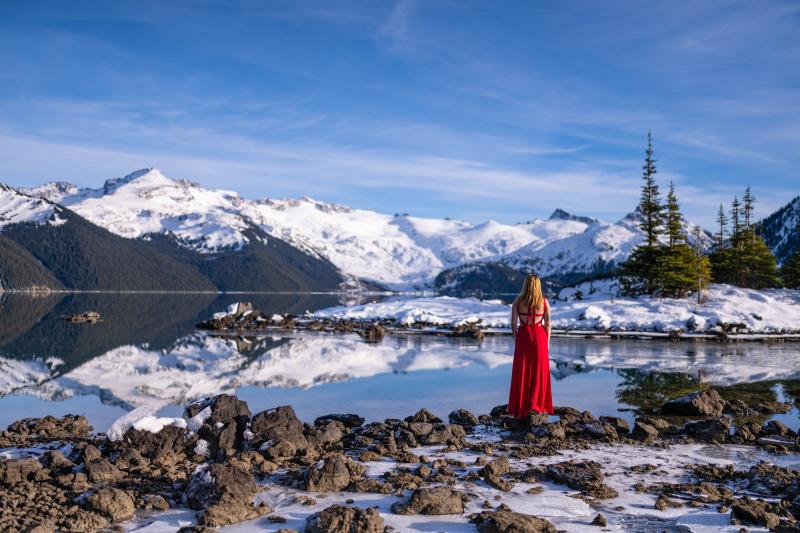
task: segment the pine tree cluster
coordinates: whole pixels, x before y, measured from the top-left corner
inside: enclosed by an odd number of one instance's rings
[[[743,287],[758,289],[780,286],[781,282],[775,257],[761,236],[757,234],[753,218],[755,200],[749,185],[741,201],[736,196],[731,204],[730,219],[730,228],[724,212],[724,207],[720,205],[717,222],[719,226],[714,250],[710,256],[713,279],[718,282],[731,284]]]
[[[644,242],[635,248],[629,258],[621,267],[620,278],[623,293],[632,296],[644,295],[670,297],[684,297],[694,290],[699,294],[712,278],[709,260],[700,248],[701,234],[695,235],[695,247],[690,246],[684,230],[683,218],[673,182],[669,188],[666,203],[662,202],[658,185],[655,179],[656,170],[652,140],[652,134],[648,132],[648,141],[642,175],[643,185],[638,209],[641,219],[639,226],[644,234]]]

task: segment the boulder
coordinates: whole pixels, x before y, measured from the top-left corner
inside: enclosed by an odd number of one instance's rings
[[[65,415],[64,417],[58,418],[52,416],[48,416],[41,418],[27,418],[16,421],[12,423],[8,426],[7,431],[21,437],[29,438],[34,437],[50,439],[68,439],[87,438],[91,433],[93,428],[85,417],[81,415]]]
[[[346,429],[351,429],[362,426],[366,422],[364,418],[356,414],[328,414],[317,418],[314,422],[315,426],[325,425],[328,421],[334,421],[339,422],[344,425]]]
[[[601,416],[600,421],[610,425],[615,429],[617,433],[627,433],[630,431],[630,427],[628,423],[625,419],[619,417],[605,416]]]
[[[598,499],[609,499],[617,496],[618,492],[604,483],[604,475],[600,464],[594,461],[587,461],[579,462],[572,460],[545,466],[536,469],[532,469],[534,473],[540,474],[554,482],[566,485],[585,494]]]
[[[337,455],[326,458],[316,465],[308,469],[305,478],[305,490],[316,492],[334,492],[344,490],[353,481],[362,477],[366,469],[363,465],[357,463],[342,455]]]
[[[281,406],[261,412],[253,416],[249,430],[254,434],[253,440],[254,444],[269,446],[270,442],[276,443],[282,439],[292,443],[299,450],[305,449],[309,444],[303,433],[304,427],[291,406]]]
[[[96,512],[107,517],[113,523],[124,521],[132,518],[135,510],[134,501],[128,493],[122,490],[110,487],[105,487],[98,490],[86,498],[84,505],[86,509]]]
[[[552,523],[545,519],[536,516],[505,510],[500,510],[496,511],[484,511],[475,515],[471,518],[471,522],[475,524],[478,531],[482,533],[556,533],[557,529]]]
[[[718,416],[722,415],[726,403],[720,396],[716,390],[710,389],[711,390],[697,391],[668,401],[661,405],[661,412],[667,415],[690,416]]]
[[[428,410],[429,409],[421,408],[418,412],[411,416],[406,417],[405,421],[410,423],[415,422],[432,423],[440,423],[443,421]]]
[[[631,438],[644,442],[649,442],[659,437],[659,434],[657,429],[651,425],[637,420],[631,433]]]
[[[306,519],[305,533],[383,533],[385,527],[383,519],[376,508],[361,509],[339,505],[333,505],[321,511],[310,516]]]
[[[34,480],[43,468],[40,462],[33,458],[22,458],[20,459],[13,459],[0,463],[0,482],[6,485],[13,486],[19,483]]]
[[[153,433],[144,430],[128,429],[123,436],[123,446],[127,445],[137,450],[140,455],[150,460],[160,459],[168,455],[181,455],[185,453],[186,443],[186,431],[184,428],[169,425],[164,427],[157,433]]]
[[[201,525],[215,527],[232,524],[251,519],[270,513],[271,509],[267,506],[253,506],[253,499],[259,490],[252,473],[234,465],[215,463],[196,471],[189,482],[185,495],[188,506],[193,509],[200,510],[197,522]]]
[[[450,423],[462,426],[467,428],[471,428],[479,424],[479,422],[476,416],[467,410],[463,409],[459,409],[451,412],[448,417]]]
[[[757,500],[747,497],[735,500],[731,506],[732,513],[735,517],[746,522],[765,527],[771,530],[777,527],[780,522],[780,516],[774,512],[775,508],[768,503],[762,500]]]
[[[116,466],[112,464],[106,459],[102,457],[93,461],[89,461],[85,463],[85,471],[89,481],[94,484],[103,483],[113,483],[118,481],[124,477],[124,473],[119,470]]]
[[[688,435],[696,439],[706,442],[724,442],[729,438],[730,428],[730,420],[726,417],[720,417],[694,421],[686,423],[684,427]]]
[[[438,486],[416,489],[406,498],[393,504],[391,508],[393,513],[403,515],[415,514],[430,515],[463,514],[464,510],[464,504],[467,499],[465,495],[448,486]]]
[[[252,414],[246,402],[232,395],[223,394],[192,403],[185,409],[184,416],[190,419],[190,424],[201,422],[196,430],[199,437],[207,442],[209,454],[212,458],[222,459],[233,455],[238,450],[242,450],[245,439],[244,434]]]

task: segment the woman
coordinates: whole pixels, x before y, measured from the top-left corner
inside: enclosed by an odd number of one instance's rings
[[[549,361],[549,345],[551,333],[550,305],[542,293],[540,277],[530,273],[526,278],[521,292],[512,303],[512,330],[515,340],[515,348],[508,408],[508,414],[519,418],[526,417],[532,412],[554,414],[551,391]]]

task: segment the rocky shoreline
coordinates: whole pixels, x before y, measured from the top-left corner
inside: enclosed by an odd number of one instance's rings
[[[795,457],[800,447],[797,433],[775,419],[762,424],[746,421],[754,413],[785,411],[786,404],[727,402],[713,390],[699,391],[665,402],[655,414],[637,417],[632,429],[623,418],[599,417],[567,407],[556,408],[557,416],[533,415],[520,421],[507,416],[502,405],[479,417],[463,409],[451,412],[446,422],[424,409],[408,417],[369,423],[356,414],[330,414],[304,424],[290,406],[281,406],[255,414],[236,396],[220,395],[187,405],[181,419],[146,417],[107,435],[94,433],[83,416],[33,418],[16,421],[0,434],[0,531],[116,531],[133,520],[151,521],[170,510],[183,509],[193,524],[173,527],[172,531],[199,532],[254,519],[256,530],[323,532],[376,532],[403,530],[402,520],[450,517],[481,532],[513,531],[554,532],[569,525],[531,513],[525,502],[559,498],[583,507],[577,523],[601,527],[630,520],[703,510],[724,517],[727,523],[796,532],[800,515],[800,471],[753,458],[751,464],[687,459],[676,450],[733,446],[759,458]],[[290,530],[285,524],[298,514],[306,516],[302,525]],[[647,498],[646,513],[628,501]],[[367,496],[380,507],[358,505]]]
[[[392,318],[361,319],[320,317],[309,314],[300,316],[275,314],[269,315],[253,307],[251,303],[241,302],[233,305],[227,312],[216,313],[214,317],[197,324],[197,329],[216,332],[263,333],[274,331],[306,331],[330,333],[355,333],[369,342],[380,342],[386,335],[401,334],[421,334],[480,340],[489,335],[511,336],[510,328],[488,327],[479,319],[450,326],[420,321],[407,324]],[[552,334],[556,337],[602,338],[611,339],[629,339],[634,338],[697,342],[800,342],[800,333],[750,333],[744,324],[729,324],[725,323],[711,330],[702,332],[675,330],[666,332],[658,331],[634,331],[605,329],[585,330],[553,329]]]

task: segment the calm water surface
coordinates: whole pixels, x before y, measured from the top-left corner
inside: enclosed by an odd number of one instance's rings
[[[305,421],[330,412],[356,412],[371,420],[405,416],[424,406],[443,416],[459,406],[480,414],[506,401],[513,349],[510,337],[489,337],[481,343],[437,337],[393,336],[376,345],[363,343],[357,336],[302,333],[249,337],[205,334],[195,330],[195,324],[236,301],[248,300],[267,313],[299,313],[342,303],[337,295],[282,294],[278,295],[134,295],[80,294],[34,298],[8,294],[0,298],[0,428],[21,417],[77,413],[86,415],[98,431],[105,430],[118,416],[137,408],[164,415],[179,416],[186,401],[223,392],[234,393],[247,401],[254,412],[278,405],[291,404]],[[614,415],[633,420],[633,409],[661,402],[663,398],[707,382],[779,400],[793,401],[800,388],[800,347],[796,344],[696,344],[680,342],[635,340],[619,341],[554,338],[550,353],[555,403],[592,411],[597,415]],[[76,325],[61,320],[60,315],[97,309],[105,319],[97,325]],[[799,420],[797,409],[776,418],[797,429]]]

